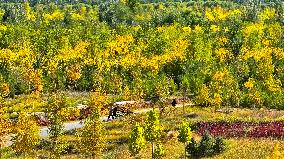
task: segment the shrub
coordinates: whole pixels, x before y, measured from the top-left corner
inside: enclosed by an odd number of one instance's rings
[[[225,150],[225,143],[223,139],[219,137],[215,138],[214,138],[208,134],[210,133],[205,133],[202,137],[201,141],[198,143],[192,138],[190,143],[188,144],[186,148],[187,152],[190,155],[187,157],[195,158],[208,157],[219,154]]]
[[[220,153],[224,151],[226,147],[225,143],[223,139],[224,138],[218,137],[217,137],[213,146],[213,151],[216,153]]]
[[[213,154],[213,150],[214,140],[209,134],[210,133],[205,133],[202,137],[201,142],[200,140],[199,150],[201,154],[202,152],[202,157],[203,155],[206,156],[211,156],[209,155]]]

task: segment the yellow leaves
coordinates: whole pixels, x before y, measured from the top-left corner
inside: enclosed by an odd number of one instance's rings
[[[259,20],[262,21],[263,21],[275,18],[276,16],[276,12],[275,8],[266,7],[258,16]]]
[[[148,59],[144,58],[145,60],[144,65],[143,63],[142,67],[144,66],[148,67],[155,72],[156,71],[161,67],[159,66],[163,66],[164,64],[172,62],[176,60],[184,60],[185,58],[185,53],[187,46],[187,41],[179,39],[180,40],[173,41],[172,46],[171,45],[170,49],[167,49],[164,54],[160,55],[156,55],[149,58]]]
[[[220,106],[222,103],[222,99],[220,94],[216,93],[215,92],[212,101],[211,99],[211,104],[216,106]]]
[[[97,90],[97,91],[92,93],[91,96],[90,104],[89,105],[92,110],[92,111],[96,111],[94,113],[97,115],[101,115],[102,111],[101,113],[101,108],[106,104],[108,103],[108,97],[106,93],[102,92],[100,91],[102,90]],[[100,87],[99,89],[101,89]]]
[[[0,17],[1,21],[4,15],[5,15],[5,11],[4,10],[0,10]]]
[[[33,21],[37,20],[36,19],[35,13],[31,10],[33,9],[31,8],[29,3],[27,2],[25,2],[24,7],[26,14],[27,20]]]
[[[4,64],[9,65],[16,60],[16,54],[9,49],[1,49],[0,52],[0,64]]]
[[[266,158],[268,159],[283,159],[284,157],[284,152],[281,152],[279,146],[279,144],[275,144],[277,145],[275,146],[273,151],[269,157]]]
[[[16,54],[17,54],[16,59],[18,64],[24,67],[30,68],[34,67],[32,66],[33,64],[36,60],[36,55],[34,51],[33,51],[31,47],[32,47],[29,43],[25,43],[27,44],[24,44]]]
[[[220,31],[220,27],[216,25],[211,25],[210,28],[211,31],[215,33],[216,32]]]
[[[274,51],[273,49],[275,57],[279,60],[280,60],[284,58],[284,53],[283,49],[279,48],[274,48]]]
[[[282,33],[281,34],[282,29],[280,23],[276,22],[275,23],[269,24],[267,26],[267,30],[270,37],[272,39],[277,41],[281,39]]]
[[[23,70],[23,75],[25,79],[26,80],[31,84],[32,84],[34,88],[33,93],[35,93],[35,95],[40,95],[40,94],[43,90],[43,86],[41,78],[42,78],[42,70],[30,68],[25,68],[27,69]]]
[[[249,58],[253,58],[254,60],[258,62],[260,61],[267,60],[271,59],[271,57],[273,53],[274,49],[270,47],[263,47],[265,48],[250,50],[246,48],[242,48],[242,57],[244,60],[248,60]]]
[[[71,13],[71,19],[77,21],[81,21],[85,20],[85,17],[87,12],[87,8],[83,6],[83,8],[82,6],[78,13]]]
[[[260,105],[261,105],[262,101],[263,103],[262,99],[261,94],[259,91],[255,90],[253,91],[252,91],[248,94],[249,98],[253,100],[255,104]]]
[[[78,42],[76,46],[74,48],[66,47],[60,50],[59,55],[58,54],[56,58],[59,58],[57,59],[67,62],[72,60],[76,60],[83,59],[84,57],[84,55],[87,51],[87,47],[90,45],[88,44],[90,43],[81,41],[79,42]]]
[[[278,80],[274,80],[272,76],[269,76],[267,80],[265,80],[265,84],[267,88],[269,91],[274,93],[276,92],[280,92],[281,90],[281,82],[278,78]]]
[[[113,56],[122,55],[120,54],[125,54],[129,53],[130,49],[129,51],[129,46],[133,41],[134,43],[134,39],[132,35],[127,35],[123,36],[119,36],[113,41],[109,43],[109,48],[110,48],[109,53],[108,55]]]
[[[264,31],[264,27],[265,28],[263,23],[249,23],[243,30],[242,28],[242,32],[245,37],[249,37],[251,34],[256,33],[260,35],[262,35]]]
[[[43,14],[43,19],[44,17],[45,22],[54,21],[58,20],[56,21],[62,21],[64,18],[64,13],[59,10],[55,10],[54,12],[50,14],[48,13]]]
[[[5,97],[9,95],[10,93],[10,87],[8,83],[0,83],[0,95],[1,97]]]
[[[125,101],[129,100],[133,100],[131,99],[132,95],[131,91],[128,86],[126,86],[123,91],[123,100],[127,100]]]
[[[250,79],[246,82],[245,82],[244,86],[249,89],[253,88],[255,84],[255,80],[254,79]]]
[[[224,79],[227,73],[222,71],[218,71],[213,75],[213,79],[217,81],[220,81]]]
[[[230,58],[230,51],[224,48],[220,48],[216,50],[215,53],[217,57],[220,61],[221,62],[222,62]]]
[[[243,13],[240,10],[240,9],[229,10],[227,11],[223,8],[219,6],[213,8],[212,9],[210,8],[206,8],[205,13],[205,18],[209,21],[222,21],[226,20],[229,16],[241,15]]]
[[[147,45],[143,42],[137,42],[139,43],[133,47],[137,49],[133,49],[132,43],[134,42],[134,37],[126,35],[128,36],[119,36],[113,41],[109,43],[109,47],[103,52],[98,54],[100,55],[95,59],[95,63],[100,67],[98,68],[108,69],[115,65],[119,65],[123,67],[123,68],[140,67],[152,70],[153,72],[157,72],[164,64],[172,62],[176,60],[185,60],[185,52],[188,45],[187,40],[179,39],[173,40],[169,47],[165,49],[163,53],[159,55],[145,56],[142,55],[143,50],[147,48]]]
[[[85,20],[85,16],[81,15],[77,13],[71,13],[71,19],[75,21],[81,21]]]
[[[189,27],[183,27],[182,30],[187,33],[191,33],[192,29]]]
[[[74,64],[76,65],[70,65],[72,66],[68,67],[66,73],[67,71],[67,76],[69,80],[74,81],[79,80],[81,76],[81,66],[78,64]]]
[[[5,113],[3,109],[2,104],[1,95],[0,97],[0,149],[4,146],[6,142],[6,138],[9,133],[11,132],[12,126],[12,125],[9,120],[4,117],[5,115]]]
[[[199,91],[197,96],[196,97],[196,102],[199,103],[208,103],[210,100],[209,88],[205,85],[203,85]]]
[[[39,137],[39,127],[34,119],[30,116],[26,114],[20,114],[19,119],[15,127],[16,138],[15,143],[15,148],[14,148],[16,152],[21,153],[33,151],[35,146],[38,144],[40,138]]]
[[[266,46],[270,46],[271,44],[271,40],[269,40],[263,39],[262,42],[263,45]]]
[[[59,64],[58,59],[52,59],[48,61],[47,68],[46,69],[48,70],[48,74],[52,75],[53,77],[56,76],[56,71],[58,70],[58,66]]]
[[[202,33],[203,31],[201,26],[197,25],[196,25],[194,29],[195,32],[198,33]]]
[[[78,108],[70,107],[66,107],[68,108],[63,108],[58,111],[57,113],[62,119],[67,121],[70,120],[74,120],[78,118],[79,116],[80,118],[80,110]]]
[[[150,21],[152,18],[151,14],[139,13],[140,14],[135,14],[134,17],[135,20],[138,21],[146,21],[146,20]]]
[[[229,39],[225,37],[219,37],[217,40],[219,44],[221,44],[223,46],[228,43]]]
[[[6,31],[7,30],[7,26],[5,25],[0,24],[0,31]]]
[[[12,124],[6,119],[4,119],[3,115],[4,117],[4,115],[1,109],[2,109],[0,106],[0,148],[4,147],[5,143],[6,143],[6,139],[7,135],[11,132]]]

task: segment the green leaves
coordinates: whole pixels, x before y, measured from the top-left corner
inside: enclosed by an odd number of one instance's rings
[[[179,128],[179,133],[178,138],[179,142],[185,143],[189,142],[192,137],[191,127],[190,129],[189,124],[190,123],[188,123],[184,121],[183,121]]]
[[[148,113],[148,117],[146,121],[145,130],[145,136],[146,140],[152,142],[156,141],[160,138],[161,134],[161,132],[159,120],[159,116],[155,111],[151,111]]]
[[[80,151],[80,152],[89,157],[91,157],[100,156],[102,152],[106,147],[106,131],[104,126],[98,117],[97,119],[95,118],[91,119],[89,118],[86,122],[84,128],[81,129],[77,134],[78,140],[79,138],[78,147]]]
[[[145,142],[144,131],[143,127],[138,123],[136,123],[136,124],[132,130],[130,136],[130,140],[129,149],[132,155],[132,156],[136,156],[145,146]]]
[[[158,114],[154,111],[150,111],[147,118],[144,129],[143,128],[139,123],[136,123],[136,124],[132,130],[130,137],[129,149],[133,157],[134,156],[135,156],[144,148],[145,144],[145,139],[150,142],[151,142],[152,146],[152,158],[157,159],[161,158],[165,153],[164,150],[163,146],[160,140],[161,136],[161,132],[160,123],[158,118],[159,118]]]

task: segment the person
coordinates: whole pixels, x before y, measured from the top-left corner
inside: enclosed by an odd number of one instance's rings
[[[109,112],[108,119],[109,120],[111,116],[113,120],[113,111],[112,104],[109,108]]]
[[[173,107],[175,107],[177,103],[176,99],[173,99],[172,103],[171,103]]]
[[[116,106],[113,110],[113,112],[112,116],[116,118],[117,117],[117,113],[118,109]]]

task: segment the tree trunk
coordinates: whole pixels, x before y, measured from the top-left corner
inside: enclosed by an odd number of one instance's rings
[[[186,159],[186,143],[184,143],[184,149],[185,147],[184,154],[184,159]]]
[[[155,146],[154,148],[155,143],[153,141],[152,143],[152,159],[154,158],[154,152]]]
[[[185,106],[184,101],[185,103],[184,99],[185,101],[185,92],[183,96],[183,102],[182,100],[183,104],[183,114],[185,114]]]

